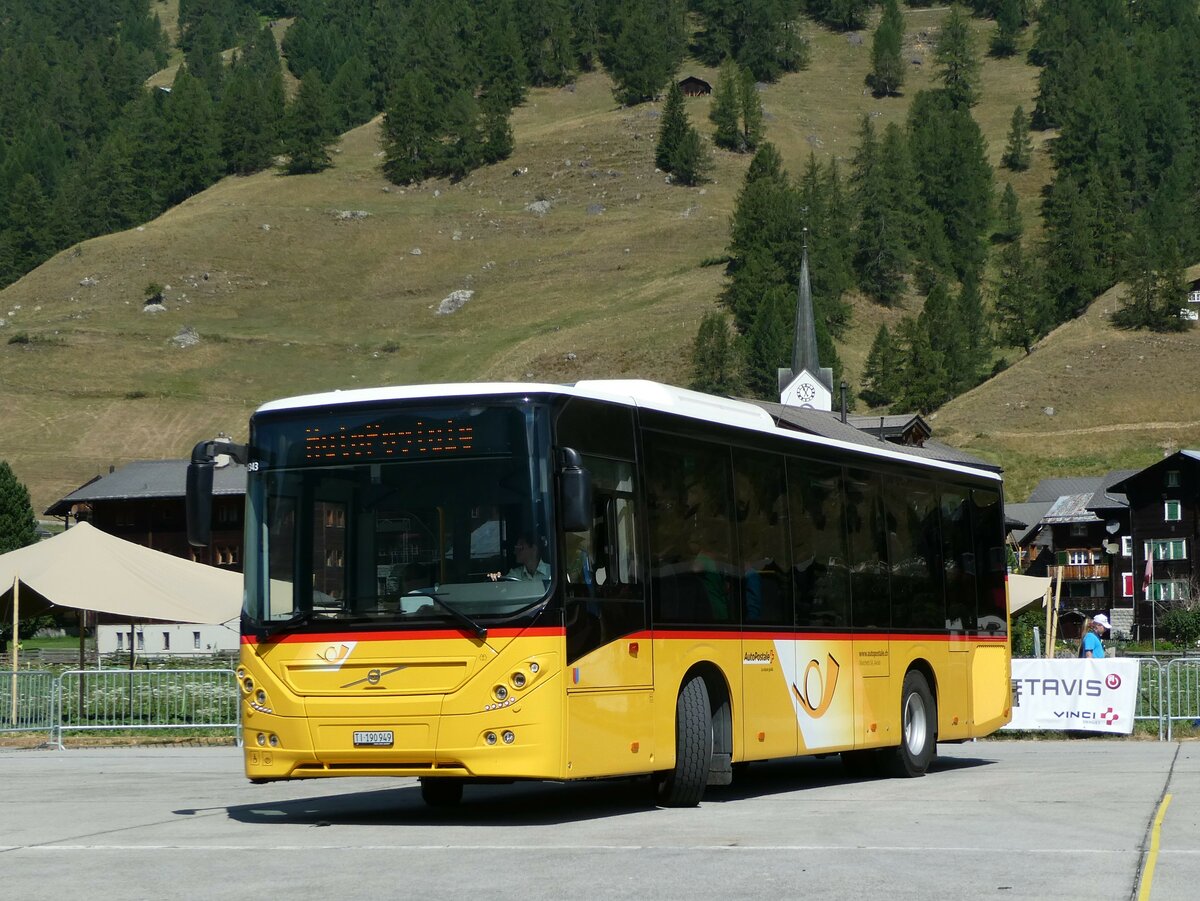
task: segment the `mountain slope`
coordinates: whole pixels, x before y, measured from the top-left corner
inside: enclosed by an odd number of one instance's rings
[[[266,399],[295,393],[371,384],[501,378],[563,381],[584,377],[639,376],[686,384],[689,348],[699,320],[714,305],[723,283],[722,267],[700,265],[726,249],[729,219],[748,158],[717,152],[711,182],[697,189],[672,186],[652,167],[659,106],[615,107],[606,76],[589,73],[569,89],[534,91],[512,118],[517,147],[511,159],[453,184],[442,181],[405,189],[387,183],[379,172],[378,121],[344,135],[330,171],[290,179],[271,172],[223,181],[140,228],[91,240],[61,253],[0,294],[0,454],[29,486],[39,510],[97,473],[131,459],[184,456],[194,441],[221,431],[244,437],[248,413]],[[877,114],[876,126],[902,120],[915,91],[932,84],[930,35],[945,10],[910,10],[905,58],[924,61],[909,68],[904,97],[875,100],[863,88],[871,42],[812,28],[811,67],[763,89],[767,134],[795,175],[813,151],[821,161],[837,157],[845,175],[863,113]],[[1014,105],[1032,109],[1037,70],[1017,59],[984,61],[982,102],[974,109],[997,165]],[[937,434],[992,456],[989,404],[973,408],[974,391],[936,419]],[[884,310],[853,297],[854,321],[840,352],[853,385],[880,321],[892,323],[911,309]],[[997,189],[1012,180],[1031,224],[1049,171],[1045,153],[1037,152],[1032,169],[1016,176],[997,169]],[[144,288],[151,282],[167,285],[164,313],[142,312]],[[449,316],[436,313],[442,300],[461,288],[475,293]],[[708,97],[688,100],[691,121],[707,132]],[[1015,437],[994,447],[1006,467],[1024,451]],[[173,341],[185,329],[195,330],[200,343],[182,348]],[[1044,356],[1041,349],[1001,378],[1009,379]],[[715,80],[715,72],[689,63],[682,72]],[[992,23],[973,21],[982,47]],[[550,203],[545,213],[528,208],[541,200]]]

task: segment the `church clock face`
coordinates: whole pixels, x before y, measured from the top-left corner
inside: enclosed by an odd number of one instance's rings
[[[799,401],[806,404],[812,402],[816,397],[816,389],[811,383],[802,383],[796,387],[796,395]]]

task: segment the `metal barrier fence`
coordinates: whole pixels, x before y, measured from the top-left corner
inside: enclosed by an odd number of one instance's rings
[[[1151,721],[1157,723],[1159,741],[1164,739],[1164,722],[1168,722],[1164,691],[1164,669],[1159,660],[1152,658],[1139,658],[1139,670],[1138,693],[1134,717],[1135,724],[1139,721]]]
[[[240,746],[239,696],[235,672],[227,669],[167,670],[111,670],[73,670],[62,673],[58,680],[58,714],[53,738],[61,748],[63,732],[106,730],[123,730],[233,728]]]
[[[4,684],[8,689],[0,706],[0,733],[45,731],[49,736],[53,733],[57,711],[57,700],[58,680],[53,672],[32,670],[15,672],[10,672],[0,677],[0,684]]]
[[[1168,741],[1173,739],[1173,724],[1180,721],[1189,722],[1200,727],[1200,658],[1185,658],[1171,661],[1165,669],[1168,700],[1166,715],[1167,737]]]

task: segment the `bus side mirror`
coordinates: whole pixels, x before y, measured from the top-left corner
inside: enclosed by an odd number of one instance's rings
[[[188,542],[193,547],[207,547],[211,541],[211,516],[214,472],[217,456],[226,454],[232,461],[246,465],[249,455],[248,446],[233,443],[223,436],[217,439],[198,442],[193,449],[186,476],[186,518]]]
[[[590,474],[582,465],[582,458],[578,452],[570,448],[563,448],[559,451],[561,463],[559,477],[559,518],[562,529],[567,532],[577,532],[589,530],[592,524],[592,483]]]
[[[211,515],[214,460],[195,460],[195,454],[187,469],[186,488],[186,513],[187,533],[189,545],[199,548],[209,546],[211,538]]]

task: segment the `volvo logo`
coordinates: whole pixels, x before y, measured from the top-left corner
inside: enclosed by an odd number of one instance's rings
[[[373,668],[362,678],[353,681],[340,687],[349,688],[366,683],[372,686],[378,686],[383,677],[407,668],[407,665],[400,665],[387,670],[381,670],[378,668]]]

